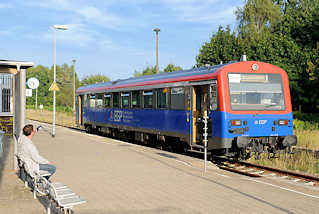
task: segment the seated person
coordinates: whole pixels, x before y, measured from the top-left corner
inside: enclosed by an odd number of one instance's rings
[[[55,172],[57,168],[53,165],[47,160],[41,156],[40,156],[38,151],[34,144],[32,142],[32,138],[36,132],[36,131],[33,126],[34,125],[29,124],[24,126],[23,130],[23,134],[19,137],[18,144],[18,156],[25,162],[29,169],[31,174],[33,175],[33,172],[41,170],[43,170],[48,172],[52,175],[44,177],[48,180]]]

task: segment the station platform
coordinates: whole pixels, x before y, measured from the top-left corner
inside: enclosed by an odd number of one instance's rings
[[[18,177],[16,173],[13,169],[13,164],[12,160],[13,148],[14,140],[12,136],[4,136],[3,139],[3,144],[5,153],[2,153],[0,160],[0,214],[12,213],[16,214],[21,213],[39,213],[44,210],[42,204],[38,200],[34,200],[32,193],[29,188],[25,188],[23,183]]]
[[[75,214],[105,214],[142,214],[173,213],[190,214],[237,213],[318,213],[319,203],[319,194],[318,190],[295,185],[265,178],[253,178],[221,170],[209,162],[206,173],[202,170],[204,166],[203,160],[147,147],[89,134],[63,127],[57,127],[55,139],[51,137],[51,126],[47,124],[41,124],[44,128],[34,136],[33,141],[42,156],[54,163],[58,170],[50,180],[64,183],[88,202],[74,208]],[[30,191],[23,194],[30,197],[26,201],[32,201],[32,205],[22,204],[19,209],[25,206],[23,212],[14,211],[9,213],[45,213],[45,206],[41,199],[34,200]],[[23,183],[15,176],[9,176],[10,181],[15,183],[13,188],[23,188]],[[6,200],[1,195],[0,200],[0,213],[5,213],[10,207],[5,207]],[[15,195],[18,190],[13,190],[11,194]],[[41,123],[31,121],[35,126]],[[14,203],[9,204],[13,209]]]

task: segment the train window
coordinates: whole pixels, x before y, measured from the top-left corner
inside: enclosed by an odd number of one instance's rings
[[[89,105],[90,95],[85,95],[84,98],[85,107],[87,107],[88,109]]]
[[[96,108],[102,108],[103,106],[103,94],[97,94],[96,98],[97,96],[96,103]]]
[[[132,108],[136,108],[140,107],[140,91],[133,91],[132,94],[131,103],[132,101]]]
[[[210,110],[214,111],[217,110],[218,106],[218,101],[217,90],[217,86],[216,84],[212,84],[210,87]]]
[[[171,109],[178,110],[183,110],[185,107],[185,92],[183,87],[176,87],[171,89],[171,98],[170,96]]]
[[[111,107],[111,94],[104,94],[104,107],[107,108]]]
[[[119,94],[120,93],[117,92],[113,93],[113,108],[119,108]]]
[[[126,93],[121,93],[121,98],[122,108],[128,108],[129,106],[129,93],[128,92]]]
[[[151,91],[145,91],[143,92],[144,104],[144,108],[152,108],[153,106],[153,92]]]
[[[230,102],[232,110],[285,110],[284,92],[283,91],[282,78],[280,74],[265,74],[235,73],[229,73],[228,76],[229,86]]]
[[[95,94],[91,94],[90,96],[89,94],[89,107],[91,108],[95,108],[96,102],[95,98],[96,98]]]
[[[157,104],[157,108],[159,108],[163,109],[168,108],[168,89],[166,88],[162,89],[160,89],[156,90]]]

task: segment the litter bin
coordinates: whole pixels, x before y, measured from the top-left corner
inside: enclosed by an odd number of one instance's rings
[[[4,131],[0,130],[0,158],[2,158],[3,154],[3,137],[5,133]]]

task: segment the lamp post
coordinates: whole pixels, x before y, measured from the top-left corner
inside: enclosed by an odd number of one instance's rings
[[[68,28],[68,26],[66,25],[53,25],[54,33],[54,73],[53,84],[56,84],[56,29],[61,30],[67,30]],[[55,119],[56,103],[56,90],[53,90],[53,125],[52,136],[55,137]]]
[[[159,28],[155,28],[154,30],[156,33],[156,74],[160,73],[159,72],[158,56],[158,34],[160,31],[160,29]]]
[[[73,110],[75,113],[75,64],[76,60],[74,59],[72,60],[73,66]]]

